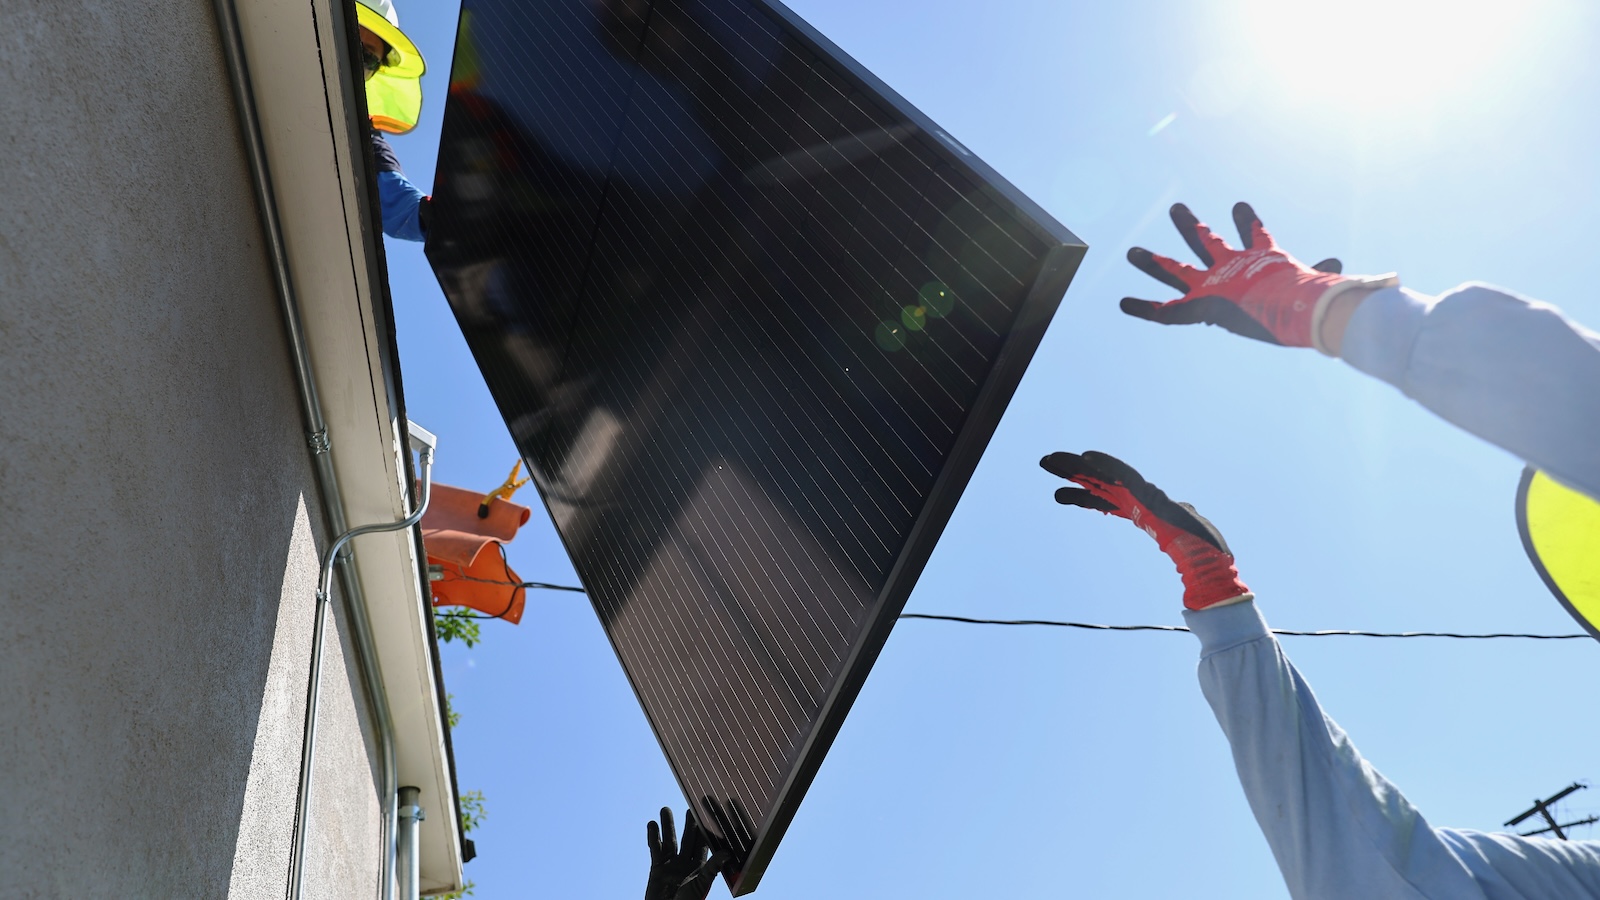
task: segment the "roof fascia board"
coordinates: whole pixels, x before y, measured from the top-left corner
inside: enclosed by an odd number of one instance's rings
[[[347,519],[352,526],[398,519],[408,514],[414,474],[406,440],[403,396],[393,338],[381,237],[377,228],[364,126],[364,102],[347,73],[354,25],[344,0],[311,0],[306,4],[235,0],[293,280],[299,298]],[[392,718],[399,784],[419,786],[428,815],[420,831],[422,889],[426,893],[456,890],[462,885],[461,845],[452,759],[446,729],[423,565],[413,533],[399,532],[360,537],[354,552],[380,675]]]

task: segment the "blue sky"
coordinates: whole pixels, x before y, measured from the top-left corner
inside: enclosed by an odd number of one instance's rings
[[[1577,630],[1531,571],[1517,539],[1511,508],[1521,462],[1439,421],[1388,387],[1310,351],[1269,347],[1206,328],[1164,328],[1121,315],[1120,296],[1170,297],[1121,258],[1132,243],[1182,256],[1164,210],[1178,199],[1221,227],[1234,200],[1249,199],[1284,246],[1307,261],[1337,254],[1351,273],[1399,272],[1407,286],[1430,293],[1483,279],[1556,304],[1590,326],[1600,325],[1593,261],[1600,246],[1600,65],[1593,56],[1600,11],[1578,0],[1430,3],[1414,0],[1139,2],[796,0],[792,7],[1085,239],[1091,250],[911,600],[908,611],[1177,625],[1181,587],[1166,558],[1128,524],[1052,503],[1056,481],[1035,465],[1047,451],[1101,449],[1120,455],[1223,529],[1269,622],[1283,628],[1569,632]],[[904,622],[897,627],[770,868],[757,896],[1036,896],[1278,898],[1286,892],[1233,776],[1226,745],[1195,683],[1196,642],[1188,635],[1099,633]],[[445,647],[445,678],[463,720],[454,737],[461,787],[485,792],[489,813],[468,871],[480,897],[637,897],[647,872],[644,821],[682,798],[593,614],[577,595],[533,595],[521,627],[489,622],[479,648]],[[1600,775],[1591,684],[1600,654],[1594,644],[1284,638],[1289,654],[1364,754],[1438,824],[1489,829],[1570,781]],[[517,455],[418,246],[391,241],[387,248],[410,413],[439,436],[438,479],[484,491],[498,484]],[[401,22],[430,60],[423,125],[393,144],[412,178],[429,189],[458,4],[408,2]],[[546,518],[538,514],[509,550],[513,565],[528,579],[572,583],[575,577]],[[1572,811],[1600,808],[1600,796],[1577,795]]]

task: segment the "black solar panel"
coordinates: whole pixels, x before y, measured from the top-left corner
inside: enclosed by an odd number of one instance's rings
[[[428,253],[459,322],[685,795],[733,858],[724,871],[735,895],[753,890],[948,518],[1085,249],[1077,239],[785,8],[760,0],[466,0],[445,120]]]

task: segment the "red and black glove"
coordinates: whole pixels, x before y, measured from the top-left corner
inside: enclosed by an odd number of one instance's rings
[[[1185,587],[1183,602],[1187,608],[1198,610],[1251,596],[1234,566],[1234,558],[1220,532],[1188,504],[1175,502],[1126,463],[1105,453],[1089,451],[1081,455],[1058,451],[1043,458],[1040,465],[1051,473],[1074,482],[1081,488],[1060,487],[1054,497],[1061,504],[1078,506],[1129,519],[1150,535],[1175,563]]]
[[[1185,295],[1174,301],[1159,303],[1129,297],[1120,302],[1126,314],[1164,324],[1211,324],[1266,343],[1314,348],[1332,354],[1320,341],[1320,322],[1335,297],[1347,290],[1365,287],[1388,287],[1399,283],[1395,275],[1343,277],[1338,259],[1329,259],[1309,267],[1279,248],[1249,205],[1240,201],[1233,209],[1233,217],[1244,248],[1231,247],[1182,204],[1175,204],[1169,211],[1176,228],[1206,268],[1199,269],[1140,247],[1131,248],[1126,256],[1135,267]]]

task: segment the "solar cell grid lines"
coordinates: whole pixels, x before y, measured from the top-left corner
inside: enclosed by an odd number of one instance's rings
[[[754,0],[466,0],[447,107],[428,256],[675,775],[717,843],[733,854],[725,872],[736,895],[753,889],[916,579],[1083,253],[1083,244],[781,6]]]

